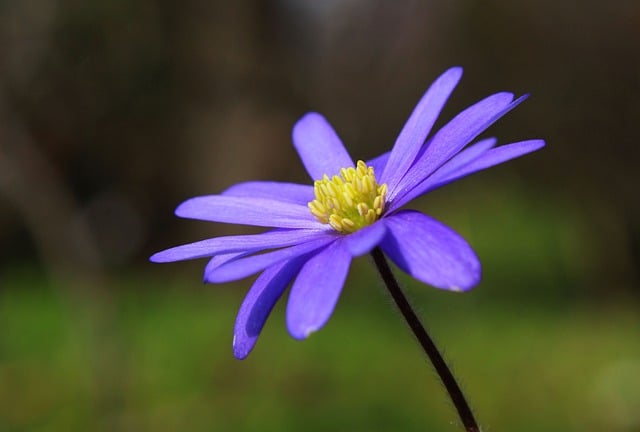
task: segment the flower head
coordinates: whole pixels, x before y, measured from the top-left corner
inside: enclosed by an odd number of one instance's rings
[[[373,167],[368,166],[362,161],[358,161],[355,168],[351,167],[340,169],[340,176],[336,175],[331,179],[325,174],[322,180],[315,180],[314,187],[315,199],[308,204],[309,208],[318,221],[324,224],[328,224],[337,231],[343,233],[352,233],[364,227],[372,224],[381,217],[385,205],[387,188],[386,184],[378,185]]]
[[[315,182],[313,186],[278,182],[246,182],[235,185],[218,195],[196,197],[183,202],[176,210],[177,216],[208,221],[269,227],[274,229],[259,234],[219,237],[176,247],[154,254],[150,259],[156,263],[210,257],[203,276],[206,283],[221,283],[236,280],[260,273],[241,305],[235,324],[233,347],[235,356],[243,359],[252,350],[270,312],[287,287],[292,283],[286,311],[287,328],[294,338],[303,339],[326,323],[333,311],[347,275],[351,260],[378,247],[401,269],[417,279],[435,287],[455,291],[469,290],[479,282],[482,269],[477,256],[464,239],[447,226],[420,212],[401,209],[405,204],[426,193],[460,178],[544,147],[543,140],[529,140],[495,147],[495,138],[483,139],[469,145],[493,123],[524,100],[526,96],[515,99],[511,93],[502,92],[487,97],[464,110],[434,134],[431,129],[446,102],[462,75],[462,68],[452,68],[439,77],[424,94],[401,131],[391,151],[367,162],[359,161],[355,164],[336,133],[324,117],[316,113],[305,114],[295,125],[293,131],[294,145],[307,171]]]

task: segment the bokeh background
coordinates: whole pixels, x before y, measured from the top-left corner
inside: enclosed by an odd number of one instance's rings
[[[232,358],[231,343],[234,316],[251,281],[219,286],[201,284],[202,261],[156,266],[146,261],[151,253],[173,245],[224,234],[248,232],[246,228],[180,220],[173,216],[173,208],[187,197],[218,192],[236,182],[253,179],[309,182],[290,142],[293,122],[310,109],[326,114],[355,158],[370,158],[389,148],[415,103],[434,78],[453,64],[465,67],[465,74],[438,124],[487,94],[503,90],[533,96],[487,132],[504,142],[543,137],[549,145],[540,152],[458,182],[422,198],[414,205],[452,226],[468,239],[484,262],[484,280],[476,290],[462,295],[438,291],[401,276],[404,286],[451,363],[487,431],[640,431],[640,203],[638,199],[640,136],[640,4],[637,0],[587,1],[250,0],[228,1],[108,0],[4,0],[0,8],[0,431],[245,431],[460,430],[455,413],[365,257],[355,263],[334,317],[323,330],[300,344],[286,334],[282,304],[275,309],[254,352],[243,362]]]

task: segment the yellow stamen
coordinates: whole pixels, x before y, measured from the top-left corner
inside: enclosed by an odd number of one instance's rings
[[[330,178],[325,174],[321,180],[315,181],[314,186],[315,200],[309,202],[308,206],[312,213],[321,223],[331,225],[337,232],[352,233],[366,226],[373,224],[383,214],[387,190],[387,184],[379,185],[376,180],[373,167],[367,165],[362,161],[358,161],[355,168],[351,167],[340,169],[340,176],[336,175]]]

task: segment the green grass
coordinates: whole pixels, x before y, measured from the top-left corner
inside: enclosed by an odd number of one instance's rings
[[[197,283],[134,277],[112,284],[102,302],[63,295],[65,287],[53,287],[37,278],[4,279],[0,299],[0,431],[460,431],[454,412],[433,372],[380,287],[369,279],[352,276],[330,324],[303,343],[289,338],[284,327],[284,305],[277,306],[254,352],[244,361],[234,360],[230,349],[234,316],[248,282],[231,287],[209,286],[193,288]],[[460,380],[486,431],[640,431],[640,318],[633,303],[546,306],[524,302],[484,301],[481,293],[462,296],[423,288],[404,277],[403,282]]]

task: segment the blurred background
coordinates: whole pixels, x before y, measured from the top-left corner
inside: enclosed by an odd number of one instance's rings
[[[466,73],[437,124],[441,125],[466,106],[498,90],[531,93],[531,98],[487,131],[503,143],[532,138],[546,139],[544,150],[453,184],[418,200],[414,205],[463,233],[484,263],[484,282],[465,295],[438,291],[401,276],[404,286],[454,368],[486,431],[640,431],[640,203],[638,199],[640,138],[640,4],[637,0],[585,1],[261,0],[218,1],[116,0],[4,0],[0,6],[0,431],[244,431],[461,430],[453,409],[365,257],[355,262],[338,308],[327,326],[304,343],[296,342],[285,333],[283,304],[275,309],[254,352],[244,361],[235,361],[230,350],[234,317],[251,280],[219,286],[201,284],[202,261],[153,266],[147,256],[170,246],[224,234],[247,232],[246,228],[181,220],[172,215],[175,206],[188,197],[219,192],[236,182],[254,179],[309,182],[291,144],[290,127],[308,110],[320,111],[331,121],[354,158],[369,158],[389,149],[412,108],[431,81],[450,66],[462,65]]]

